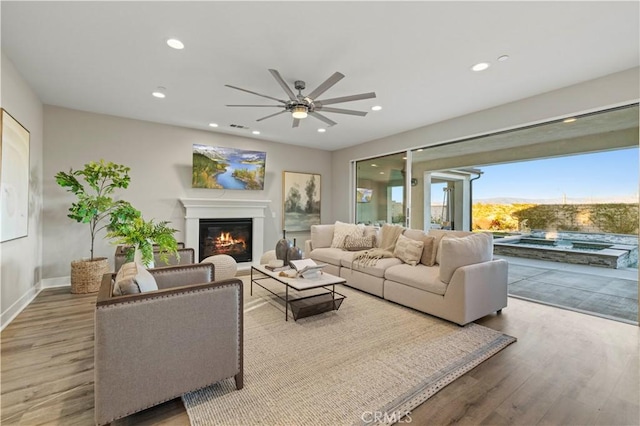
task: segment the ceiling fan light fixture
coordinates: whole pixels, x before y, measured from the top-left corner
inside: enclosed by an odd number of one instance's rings
[[[307,108],[304,106],[296,106],[292,108],[292,117],[296,119],[303,119],[307,117]]]

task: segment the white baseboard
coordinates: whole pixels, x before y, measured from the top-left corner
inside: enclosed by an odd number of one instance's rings
[[[70,276],[64,276],[62,277],[48,278],[41,280],[41,289],[49,288],[64,287],[70,287]]]
[[[4,312],[0,316],[0,331],[2,330],[14,320],[16,316],[24,310],[35,298],[43,289],[61,287],[70,287],[70,276],[60,277],[43,279],[35,286],[31,288],[19,299],[15,302]]]
[[[1,324],[0,326],[0,330],[4,330],[5,327],[11,323],[16,316],[30,304],[41,290],[40,284],[32,287],[19,299],[10,306],[6,311],[1,314],[0,319]]]

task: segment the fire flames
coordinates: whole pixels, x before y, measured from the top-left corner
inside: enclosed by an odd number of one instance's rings
[[[246,248],[246,242],[242,239],[234,239],[231,235],[231,233],[221,233],[215,240],[215,244],[214,244],[216,248],[222,248],[232,246],[239,244]]]
[[[216,254],[236,254],[246,252],[246,241],[242,238],[234,238],[230,232],[221,232],[217,237],[208,239],[209,252]]]

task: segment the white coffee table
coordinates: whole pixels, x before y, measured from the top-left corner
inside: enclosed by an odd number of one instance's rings
[[[316,278],[292,278],[280,276],[280,272],[274,272],[267,269],[263,264],[259,266],[252,266],[251,271],[251,282],[250,293],[252,296],[254,283],[264,289],[268,291],[285,302],[285,320],[288,321],[288,312],[290,307],[295,321],[300,318],[318,314],[333,310],[338,310],[342,302],[347,297],[335,291],[335,285],[346,283],[345,279],[324,272]],[[290,298],[289,291],[291,289],[301,292],[308,290],[321,288],[328,291],[305,297]],[[278,283],[285,286],[285,293],[284,297],[280,294],[275,292],[263,285],[270,281]]]

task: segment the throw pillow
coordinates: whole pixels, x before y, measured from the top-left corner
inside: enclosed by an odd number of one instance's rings
[[[492,260],[493,254],[493,236],[489,233],[477,233],[472,235],[464,237],[450,237],[442,239],[440,248],[441,256],[439,275],[440,280],[445,283],[449,283],[455,271],[460,267],[484,262]]]
[[[436,238],[432,236],[424,235],[422,238],[424,245],[422,254],[420,262],[426,266],[434,266],[435,262],[436,243]]]
[[[334,227],[334,232],[332,241],[331,246],[333,248],[344,248],[344,243],[347,236],[349,235],[353,237],[362,237],[364,234],[364,226],[353,224],[344,223],[336,220]]]
[[[440,256],[439,251],[441,239],[446,236],[461,237],[472,235],[472,233],[468,231],[445,230],[435,229],[431,229],[428,233],[429,236],[435,237],[435,249],[433,253],[433,263],[438,264],[440,263]]]
[[[424,242],[411,239],[401,234],[398,238],[394,251],[394,256],[398,258],[404,262],[415,267],[420,260],[423,252]]]
[[[116,276],[113,288],[113,296],[118,296],[123,295],[140,293],[140,290],[135,280],[138,270],[136,263],[133,262],[129,262],[122,265]]]
[[[135,277],[135,281],[139,288],[139,292],[158,291],[158,287],[154,277],[143,265],[137,263],[137,273]]]
[[[348,234],[345,239],[344,248],[349,251],[358,251],[367,250],[373,248],[375,244],[375,235],[372,235],[360,237],[354,237]]]

